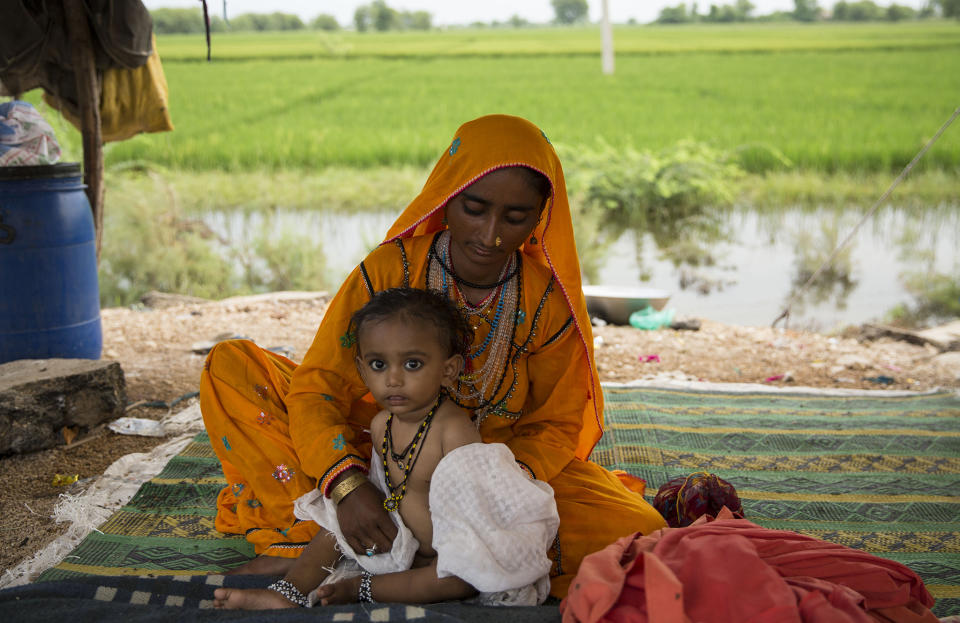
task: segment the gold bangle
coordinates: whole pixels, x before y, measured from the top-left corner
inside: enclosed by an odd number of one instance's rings
[[[336,485],[331,492],[330,497],[331,501],[337,506],[343,498],[368,481],[367,476],[362,473],[355,473]]]

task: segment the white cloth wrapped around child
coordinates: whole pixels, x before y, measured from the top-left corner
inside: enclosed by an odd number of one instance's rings
[[[559,519],[552,489],[547,483],[531,479],[516,463],[512,452],[503,444],[474,443],[456,448],[441,459],[431,477],[429,503],[433,529],[433,547],[437,554],[437,577],[456,576],[475,587],[480,595],[472,601],[486,605],[538,605],[548,596],[551,561],[546,554],[556,535]],[[368,557],[354,553],[344,539],[338,523],[335,505],[319,491],[315,490],[295,500],[295,517],[314,521],[336,537],[340,549],[345,555],[338,564],[338,572],[328,577],[327,582],[360,574],[360,567],[374,575],[408,570],[420,545],[396,511],[389,513],[399,530],[391,551]],[[382,463],[375,456],[371,463],[370,480],[386,494],[386,487]]]

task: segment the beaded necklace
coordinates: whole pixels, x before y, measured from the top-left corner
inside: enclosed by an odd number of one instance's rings
[[[408,446],[399,456],[405,462],[401,462],[393,451],[392,434],[392,420],[394,416],[391,411],[387,417],[381,449],[385,480],[390,493],[383,503],[384,508],[389,512],[397,510],[400,502],[405,494],[407,480],[422,450],[420,442],[427,433],[433,418],[443,398],[442,391],[438,396],[437,401],[421,422],[415,435]],[[396,486],[391,482],[387,457],[388,453],[404,473],[402,479]],[[416,452],[419,446],[420,452]],[[399,489],[399,495],[395,492]]]
[[[454,269],[448,253],[449,247],[449,233],[447,233],[446,247],[443,254],[437,255],[435,247],[431,247],[431,252],[432,258],[438,261],[445,276],[448,275],[459,285],[480,290],[498,288],[513,278],[520,266],[518,266],[508,273],[507,269],[512,267],[512,261],[507,263],[501,273],[497,281],[490,284],[477,284],[469,281],[458,275]]]
[[[388,440],[388,444],[390,451],[391,459],[402,469],[406,469],[406,461],[412,458],[412,453],[413,447],[419,436],[415,435],[405,449],[400,454],[393,451],[392,431]]]
[[[476,332],[482,323],[489,326],[488,333],[482,342],[468,351],[465,368],[451,394],[456,404],[473,410],[478,427],[496,403],[495,395],[500,388],[507,369],[509,356],[518,319],[520,299],[520,252],[515,252],[505,264],[495,290],[477,306],[471,305],[458,286],[463,281],[455,279],[449,259],[450,245],[450,231],[442,231],[435,238],[431,247],[427,275],[427,286],[432,290],[441,292],[456,303],[465,314]],[[496,308],[491,319],[489,312],[492,308]]]
[[[413,460],[416,446],[421,437],[421,434],[426,434],[426,428],[429,428],[430,422],[436,410],[441,403],[444,397],[444,390],[442,387],[435,404],[422,421],[418,430],[418,434],[414,435],[411,440],[403,451],[399,453],[394,452],[394,448],[392,432],[392,419],[393,415],[391,412],[386,423],[385,435],[392,460],[403,470],[407,468],[407,463]]]

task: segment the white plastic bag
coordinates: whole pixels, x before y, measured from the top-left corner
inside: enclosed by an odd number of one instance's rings
[[[122,417],[113,421],[108,424],[108,429],[120,434],[157,437],[161,437],[167,434],[162,422],[143,418]]]

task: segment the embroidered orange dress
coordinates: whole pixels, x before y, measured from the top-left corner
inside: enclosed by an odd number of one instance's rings
[[[494,114],[463,124],[429,177],[424,188],[393,225],[382,243],[350,274],[330,304],[309,350],[300,366],[246,341],[222,343],[211,352],[201,380],[201,404],[206,425],[229,485],[219,495],[216,527],[224,532],[245,534],[260,554],[296,557],[317,530],[316,524],[293,519],[293,500],[316,486],[328,494],[330,483],[347,468],[367,469],[372,445],[365,429],[377,409],[356,371],[349,317],[378,290],[404,285],[441,290],[457,300],[456,284],[446,278],[443,268],[444,205],[464,188],[487,173],[506,166],[528,166],[549,177],[553,193],[534,232],[513,257],[513,277],[493,293],[485,308],[466,308],[477,332],[469,366],[456,400],[472,412],[484,441],[506,443],[524,469],[553,487],[562,522],[553,549],[552,594],[562,598],[582,558],[627,534],[653,531],[666,525],[658,513],[615,475],[586,460],[602,432],[602,398],[593,357],[592,334],[581,289],[580,274],[561,164],[546,136],[535,125],[516,117]]]

